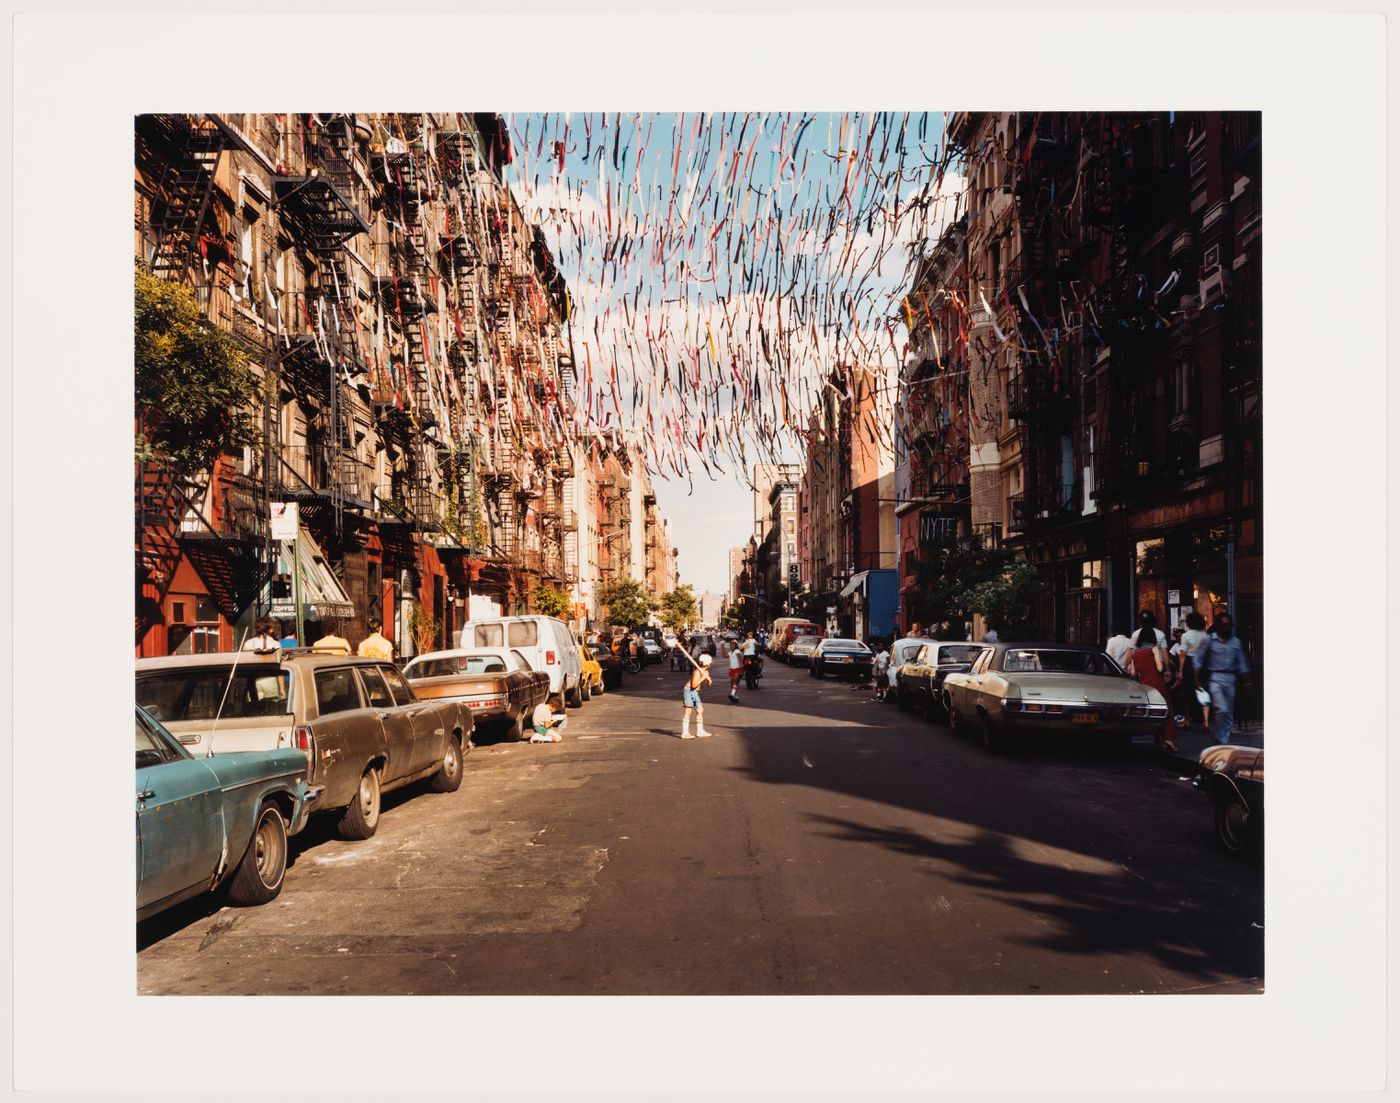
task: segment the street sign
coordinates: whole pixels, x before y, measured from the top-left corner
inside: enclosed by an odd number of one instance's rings
[[[270,535],[273,540],[284,541],[292,541],[296,539],[298,524],[298,502],[285,503],[273,502],[270,506]]]

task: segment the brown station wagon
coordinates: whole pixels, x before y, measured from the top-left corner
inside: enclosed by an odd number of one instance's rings
[[[405,675],[420,698],[459,702],[471,710],[478,727],[493,724],[503,727],[507,738],[519,741],[530,725],[530,717],[535,707],[549,697],[550,678],[546,672],[532,670],[526,657],[516,649],[461,648],[418,655],[405,665]]]
[[[378,826],[381,794],[427,778],[437,791],[450,792],[461,787],[463,760],[472,747],[473,716],[461,702],[419,699],[394,664],[368,658],[292,650],[264,655],[246,651],[136,660],[136,701],[160,722],[196,757],[245,750],[296,748],[308,755],[308,784],[325,787],[314,811],[338,811],[338,830],[344,838],[369,838]]]

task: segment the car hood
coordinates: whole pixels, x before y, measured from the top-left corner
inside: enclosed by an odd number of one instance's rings
[[[1161,703],[1163,699],[1158,692],[1131,679],[1104,675],[1067,674],[1038,672],[1034,673],[1009,673],[1003,675],[1011,689],[1017,692],[1022,699],[1057,701],[1072,701],[1086,696],[1091,702],[1140,703]]]

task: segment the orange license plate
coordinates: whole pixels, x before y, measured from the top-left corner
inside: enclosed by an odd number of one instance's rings
[[[1071,718],[1073,724],[1080,725],[1091,725],[1098,724],[1101,718],[1099,712],[1083,712],[1073,714]]]

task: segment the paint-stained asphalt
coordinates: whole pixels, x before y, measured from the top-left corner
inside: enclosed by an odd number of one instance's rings
[[[996,755],[936,724],[870,701],[870,691],[810,678],[771,661],[760,690],[729,706],[718,688],[707,692],[709,740],[678,740],[680,675],[655,666],[573,712],[564,743],[537,745],[483,742],[466,759],[466,780],[455,795],[409,790],[387,796],[378,834],[366,842],[341,842],[317,821],[293,842],[294,860],[280,898],[262,908],[234,909],[197,901],[138,927],[138,986],[142,993],[239,994],[773,994],[1254,992],[1263,988],[1263,869],[1217,851],[1207,802],[1175,768],[1140,752]]]

